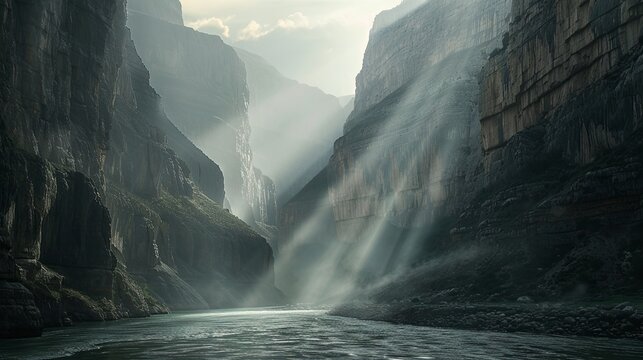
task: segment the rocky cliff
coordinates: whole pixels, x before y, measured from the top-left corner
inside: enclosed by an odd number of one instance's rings
[[[245,298],[245,294],[258,284],[272,296],[272,252],[266,241],[212,200],[223,201],[223,180],[220,170],[169,122],[160,108],[158,96],[149,85],[149,75],[141,62],[125,28],[125,1],[11,1],[0,5],[1,45],[5,55],[0,62],[1,91],[0,138],[0,309],[0,337],[38,335],[44,326],[57,326],[77,320],[101,320],[140,316],[175,309],[230,305]],[[202,191],[195,183],[204,183]]]
[[[507,14],[510,1],[493,1],[488,4],[477,2],[472,3],[461,1],[454,2],[438,0],[421,5],[417,2],[407,6],[408,1],[399,6],[403,8],[417,8],[397,21],[393,21],[406,12],[393,16],[380,15],[365,54],[362,71],[357,77],[357,90],[355,102],[355,117],[372,107],[414,79],[414,77],[436,64],[444,63],[445,58],[461,50],[469,49],[486,43],[496,38],[506,30]],[[356,121],[354,117],[346,123],[346,130],[350,130]],[[386,27],[378,25],[380,22],[393,24]]]
[[[250,144],[250,125],[247,112],[249,95],[244,64],[233,49],[227,45],[218,37],[197,32],[191,29],[136,12],[130,12],[128,20],[134,41],[144,63],[151,73],[151,85],[161,94],[163,106],[170,120],[207,155],[221,166],[226,179],[226,197],[234,212],[251,225],[268,223],[267,214],[276,211],[273,203],[265,203],[263,194],[268,190],[259,187],[265,182],[256,176]]]
[[[546,114],[569,102],[585,90],[603,79],[622,63],[640,43],[643,6],[640,1],[513,1],[513,22],[505,40],[507,46],[494,55],[485,69],[484,90],[481,110],[482,116],[483,146],[488,151],[504,146],[514,135],[525,129],[541,124]],[[623,142],[638,124],[634,123],[619,124],[619,133],[603,126],[595,127],[587,123],[583,149],[573,149],[571,143],[568,151],[580,150],[566,155],[580,162],[590,162],[601,152]],[[635,120],[640,117],[627,113],[626,118]],[[611,95],[620,98],[621,93]]]
[[[383,225],[384,229],[349,239],[385,242],[380,234],[392,225],[411,230],[391,239],[399,243],[383,257],[414,267],[368,293],[371,300],[386,302],[414,299],[414,303],[514,301],[523,294],[537,300],[609,300],[615,297],[640,296],[643,261],[642,175],[641,142],[642,95],[641,1],[530,1],[514,0],[511,7],[511,23],[499,49],[491,51],[499,38],[487,46],[460,47],[458,31],[435,6],[457,7],[465,2],[430,2],[372,38],[360,77],[356,111],[350,118],[345,136],[336,143],[330,171],[338,183],[331,192],[339,234],[364,234],[357,231]],[[384,43],[385,38],[407,38],[411,29],[424,29],[421,19],[430,19],[438,35],[421,32],[410,37],[442,38],[442,45],[413,47],[409,52],[421,52],[429,67],[420,68],[411,60],[397,70],[385,71],[388,59],[400,53],[403,41]],[[508,26],[484,20],[486,14],[509,11],[508,2],[479,2],[482,7],[470,12],[468,3],[456,19],[480,18],[480,24],[491,25],[469,33],[491,34]],[[410,69],[421,69],[415,82],[398,88],[414,73]],[[431,9],[436,18],[415,16]],[[373,50],[381,49],[372,60],[369,55]],[[486,18],[503,19],[507,17],[495,15]],[[420,55],[408,54],[406,60]]]
[[[172,125],[161,109],[159,97],[149,84],[149,74],[140,59],[132,42],[128,40],[123,65],[120,73],[116,101],[116,115],[110,136],[111,144],[106,166],[109,183],[107,202],[112,218],[113,245],[131,274],[141,278],[152,293],[173,309],[188,309],[210,307],[232,306],[243,298],[243,291],[251,287],[253,282],[272,272],[272,252],[266,242],[241,221],[227,212],[192,183],[190,167],[178,156],[170,145],[176,141],[181,149],[189,149],[192,158],[198,158],[200,169],[217,171],[217,183],[222,184],[222,176],[216,165],[204,155]]]
[[[183,19],[182,6],[180,0],[128,0],[127,5],[128,11],[148,15],[173,24],[184,25]]]
[[[116,262],[110,251],[110,216],[100,198],[104,189],[103,164],[107,153],[109,129],[113,110],[112,102],[117,73],[121,63],[122,34],[124,29],[124,1],[111,1],[98,5],[92,2],[45,2],[7,1],[0,6],[2,59],[1,66],[2,88],[0,98],[2,105],[2,202],[1,216],[4,278],[10,282],[3,282],[3,309],[2,336],[37,335],[44,325],[60,325],[65,314],[62,303],[78,299],[68,288],[80,287],[93,296],[113,299],[112,290]],[[117,311],[113,305],[95,304],[105,316],[116,316]]]
[[[326,165],[331,154],[332,144],[341,134],[347,115],[336,97],[326,94],[318,89],[287,78],[265,60],[259,56],[240,49],[235,49],[245,65],[250,93],[249,104],[249,118],[252,129],[251,144],[254,154],[255,164],[274,180],[277,185],[278,196],[281,205],[292,197]]]
[[[509,1],[497,1],[431,1],[386,27],[373,31],[364,59],[364,67],[358,76],[355,109],[346,123],[344,136],[336,141],[328,172],[336,185],[331,192],[331,201],[340,236],[355,238],[372,236],[365,229],[377,229],[382,220],[395,227],[427,226],[445,213],[452,213],[466,204],[470,193],[453,202],[455,194],[466,194],[465,185],[478,181],[474,164],[480,159],[478,114],[479,74],[489,54],[497,47],[508,24]]]

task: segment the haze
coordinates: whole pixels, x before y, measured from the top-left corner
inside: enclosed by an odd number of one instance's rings
[[[202,32],[219,35],[229,44],[259,54],[273,64],[281,72],[288,77],[320,88],[326,92],[338,96],[353,94],[355,90],[355,77],[361,68],[364,51],[368,42],[368,36],[374,17],[383,10],[391,8],[399,4],[399,0],[241,0],[232,1],[182,0],[185,24]]]

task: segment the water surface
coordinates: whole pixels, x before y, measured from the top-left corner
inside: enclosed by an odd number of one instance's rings
[[[100,360],[105,359],[292,359],[349,358],[360,359],[555,359],[643,359],[643,342],[623,340],[540,336],[524,334],[507,334],[440,329],[388,324],[329,316],[326,311],[289,308],[269,308],[265,309],[214,311],[193,313],[178,313],[149,318],[90,324],[46,331],[41,338],[16,340],[0,342],[0,359],[48,359],[55,358]]]

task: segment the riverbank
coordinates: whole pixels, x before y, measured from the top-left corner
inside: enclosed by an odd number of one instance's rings
[[[70,360],[96,360],[129,359],[149,360],[194,358],[221,359],[324,359],[328,358],[355,359],[428,358],[450,360],[502,358],[528,360],[555,359],[601,359],[640,360],[643,355],[643,342],[633,340],[577,337],[537,336],[522,334],[506,334],[396,325],[327,315],[327,310],[304,307],[280,307],[177,313],[152,317],[148,319],[132,319],[101,323],[86,323],[79,326],[47,331],[40,338],[6,340],[0,344],[3,360],[66,358]]]
[[[424,304],[409,302],[402,302],[394,304],[345,304],[332,309],[331,315],[354,318],[364,320],[384,321],[390,323],[454,329],[490,331],[511,333],[520,332],[551,335],[604,337],[637,339],[643,341],[643,308],[626,303],[615,305],[529,304]]]

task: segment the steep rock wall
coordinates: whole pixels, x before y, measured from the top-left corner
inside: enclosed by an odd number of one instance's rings
[[[357,77],[357,86],[355,104],[355,117],[383,100],[410,81],[423,70],[442,61],[446,57],[458,51],[481,45],[502,34],[506,29],[509,1],[493,1],[486,4],[479,2],[435,0],[423,5],[413,4],[411,8],[417,8],[408,15],[386,27],[379,26],[373,31],[365,54],[362,71]],[[350,130],[356,119],[350,118],[346,125],[346,130]]]
[[[62,302],[79,299],[70,289],[81,289],[90,296],[107,298],[108,303],[96,304],[90,316],[105,318],[141,309],[115,306],[121,301],[112,295],[116,262],[110,251],[110,217],[100,198],[104,190],[103,165],[107,150],[108,133],[113,113],[113,97],[116,75],[121,62],[122,35],[125,19],[125,2],[57,1],[4,1],[0,8],[0,47],[3,52],[0,68],[1,85],[0,90],[3,169],[1,222],[5,255],[13,274],[7,277],[13,281],[20,281],[34,296],[27,295],[14,285],[9,295],[18,297],[17,305],[32,297],[40,312],[38,325],[28,319],[14,319],[3,323],[3,328],[21,327],[24,335],[36,334],[42,325],[61,325],[64,316],[77,317],[90,303],[82,300],[80,306],[63,308]],[[37,325],[29,331],[23,327]],[[126,302],[137,302],[130,296]]]
[[[103,184],[102,177],[103,162],[106,154],[116,74],[121,62],[121,34],[124,23],[123,1],[108,1],[100,4],[87,1],[75,2],[62,1],[28,2],[14,0],[2,2],[2,39],[0,47],[3,52],[2,91],[3,110],[6,130],[16,146],[54,163],[87,174],[100,188]]]
[[[260,206],[271,206],[261,201],[264,189],[258,188],[262,183],[256,176],[253,165],[253,156],[250,146],[250,126],[247,113],[249,96],[244,65],[232,48],[224,44],[219,37],[197,32],[189,28],[169,23],[152,17],[131,12],[128,19],[134,41],[146,67],[150,70],[152,86],[162,95],[164,108],[169,118],[182,132],[211,158],[220,165],[226,178],[226,197],[230,202],[233,211],[248,223],[261,222],[266,219],[255,219],[253,214],[274,211]]]
[[[253,284],[272,272],[272,252],[266,241],[208,197],[190,180],[190,168],[173,150],[169,138],[178,143],[181,149],[189,149],[192,158],[200,158],[200,169],[219,171],[217,166],[203,155],[196,147],[171,124],[162,110],[159,97],[149,84],[149,74],[137,53],[132,40],[127,40],[124,65],[120,72],[116,102],[116,115],[111,134],[111,145],[106,167],[109,183],[107,203],[114,218],[112,229],[115,247],[123,257],[128,270],[148,284],[151,291],[173,309],[189,309],[209,307],[232,306],[243,299],[244,291],[249,291]]]
[[[182,5],[180,0],[128,0],[127,5],[129,11],[135,12],[151,16],[173,24],[184,25],[182,10]]]
[[[465,206],[472,193],[465,191],[468,184],[482,181],[476,166],[482,155],[479,150],[478,97],[479,92],[478,77],[488,54],[499,45],[501,37],[508,24],[509,1],[431,1],[386,28],[372,32],[364,61],[364,67],[357,80],[358,86],[354,109],[345,126],[345,135],[336,142],[328,170],[334,186],[331,192],[331,201],[340,236],[352,239],[372,236],[369,229],[377,229],[382,219],[394,227],[413,227],[426,225]],[[454,194],[464,195],[454,201]]]
[[[539,124],[547,114],[567,102],[614,70],[630,52],[634,48],[640,44],[643,28],[643,4],[637,0],[597,1],[576,0],[570,1],[523,1],[514,1],[512,13],[513,21],[507,36],[505,48],[495,54],[485,69],[484,88],[481,111],[484,149],[488,151],[504,146],[511,137],[522,130]],[[587,145],[573,154],[577,162],[589,162],[601,151],[624,141],[623,133],[628,133],[639,124],[623,124],[624,132],[619,129],[605,129],[609,134],[602,133],[599,129],[587,129]]]
[[[0,337],[38,335],[44,326],[61,326],[63,322],[138,317],[168,310],[167,305],[177,308],[237,305],[258,283],[270,296],[279,295],[272,285],[272,252],[266,241],[212,200],[223,202],[223,178],[220,170],[169,122],[160,109],[158,96],[149,85],[149,75],[136,54],[125,28],[125,1],[14,1],[0,4],[0,46],[6,55],[0,61],[0,160]],[[204,194],[194,182],[202,183]],[[264,300],[253,293],[258,303]],[[176,153],[187,156],[185,162]]]
[[[515,0],[512,7],[510,32],[504,39],[502,48],[493,52],[482,73],[480,90],[464,96],[460,100],[479,93],[482,132],[478,134],[478,155],[458,164],[473,171],[473,177],[466,176],[455,183],[464,184],[458,191],[446,194],[446,204],[462,204],[436,224],[418,228],[419,243],[404,241],[419,257],[421,265],[368,293],[372,301],[391,302],[412,298],[421,303],[514,301],[525,294],[537,300],[608,300],[616,296],[639,296],[643,273],[642,160],[641,124],[643,87],[643,51],[640,35],[640,1],[529,1]],[[407,140],[414,135],[402,134]]]

